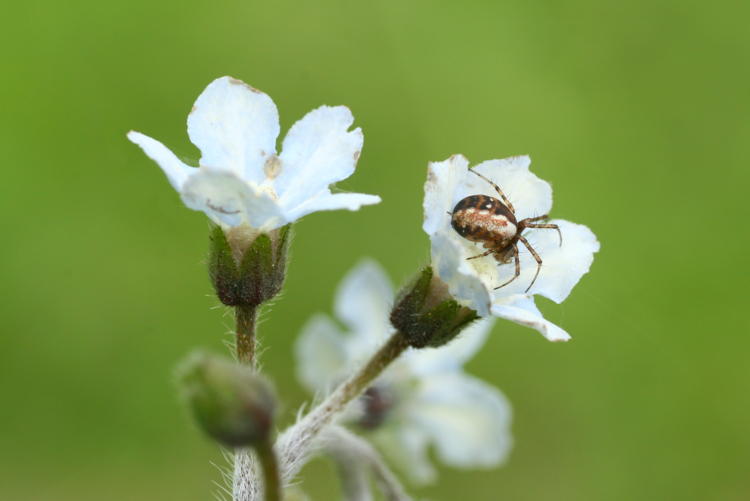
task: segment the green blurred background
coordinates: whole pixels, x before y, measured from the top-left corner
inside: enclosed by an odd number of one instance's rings
[[[196,345],[222,351],[233,321],[212,296],[204,267],[208,226],[204,215],[185,209],[157,166],[124,138],[131,127],[160,139],[185,158],[198,159],[183,125],[193,101],[210,80],[228,73],[270,93],[281,111],[282,130],[319,104],[347,104],[366,134],[357,174],[339,185],[346,190],[381,194],[384,203],[361,211],[314,214],[298,224],[285,296],[263,318],[264,365],[282,395],[287,423],[307,396],[293,377],[292,343],[309,314],[329,310],[337,281],[364,254],[382,261],[395,281],[403,281],[428,259],[428,239],[420,229],[422,188],[427,162],[461,152],[474,162],[530,152],[534,171],[555,186],[554,216],[588,224],[603,243],[592,270],[563,305],[541,304],[546,314],[575,336],[569,344],[551,344],[531,330],[501,322],[469,370],[503,389],[514,405],[516,447],[507,466],[493,471],[444,471],[438,485],[413,492],[432,499],[523,500],[750,500],[750,392],[748,319],[740,315],[747,283],[747,158],[750,154],[750,32],[747,27],[750,4],[738,2],[480,1],[441,3],[422,1],[213,2],[137,0],[118,2],[32,0],[5,4],[0,27],[2,58],[0,134],[3,170],[0,192],[3,244],[0,248],[0,500],[203,500],[211,497],[222,456],[191,425],[176,398],[171,376],[175,363]],[[304,488],[316,499],[338,498],[331,465],[320,460],[306,470]]]

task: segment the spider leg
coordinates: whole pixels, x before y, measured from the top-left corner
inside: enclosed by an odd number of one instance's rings
[[[520,258],[518,249],[517,244],[514,244],[512,248],[513,248],[514,259],[515,263],[515,271],[514,275],[511,279],[499,286],[493,289],[496,290],[505,286],[509,284],[513,281],[520,276]]]
[[[558,225],[554,224],[526,224],[522,227],[529,228],[555,229],[559,234],[560,246],[562,246],[563,240],[561,231]],[[528,220],[523,220],[526,221]]]
[[[511,213],[515,214],[514,208],[512,204],[497,184],[493,182],[486,177],[480,173],[470,168],[469,171],[475,174],[488,183],[493,186],[496,191],[500,196],[504,204],[507,206]]]
[[[533,217],[527,218],[523,220],[518,224],[540,221],[549,219],[549,215],[548,214],[544,214],[544,215]]]
[[[478,255],[467,258],[465,259],[469,260],[483,257],[487,256],[492,253],[495,252],[495,249],[490,249],[485,252]]]
[[[523,236],[519,235],[518,238],[523,243],[533,256],[537,263],[537,269],[533,279],[531,283],[528,287],[524,292],[527,293],[531,288],[535,282],[540,272],[543,260],[541,258],[533,248],[531,245]]]

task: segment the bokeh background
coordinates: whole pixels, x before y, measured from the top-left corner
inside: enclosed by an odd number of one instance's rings
[[[187,140],[184,122],[194,99],[212,79],[228,73],[270,93],[280,108],[283,130],[309,110],[321,104],[348,104],[366,135],[357,174],[339,185],[342,189],[382,195],[383,204],[360,211],[314,214],[298,224],[285,296],[263,317],[264,367],[277,383],[288,423],[307,396],[293,377],[292,345],[303,322],[316,311],[329,311],[337,281],[363,255],[379,259],[398,283],[428,260],[428,241],[420,228],[422,187],[427,162],[461,152],[474,162],[530,152],[534,171],[554,184],[556,216],[590,225],[604,245],[591,271],[562,306],[541,302],[545,313],[575,336],[569,344],[550,344],[532,330],[501,322],[469,370],[503,389],[514,405],[516,446],[508,465],[492,471],[443,471],[439,485],[412,491],[427,499],[528,500],[750,500],[750,393],[748,317],[744,316],[748,258],[747,207],[750,125],[749,4],[740,2],[644,1],[399,1],[133,1],[123,2],[31,0],[4,4],[0,33],[2,55],[0,145],[2,149],[0,283],[0,500],[73,500],[210,499],[222,455],[194,429],[174,394],[172,367],[195,346],[222,351],[233,321],[212,296],[204,267],[208,226],[204,215],[184,209],[158,167],[124,138],[131,127],[160,139],[185,158],[197,160],[199,153]],[[320,460],[305,470],[304,487],[315,500],[338,498],[331,464]]]

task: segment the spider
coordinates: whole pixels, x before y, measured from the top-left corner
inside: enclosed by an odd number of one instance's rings
[[[507,265],[513,258],[515,262],[515,273],[511,279],[494,289],[496,290],[508,285],[520,276],[520,260],[518,248],[518,241],[522,242],[537,262],[537,270],[525,293],[529,291],[539,275],[543,260],[521,233],[527,228],[544,228],[557,230],[560,238],[560,246],[562,246],[562,234],[557,224],[537,223],[548,219],[548,214],[516,221],[515,209],[498,185],[477,171],[468,170],[491,185],[499,195],[502,201],[486,195],[472,195],[464,198],[457,203],[452,212],[447,212],[451,217],[451,225],[458,234],[470,241],[481,243],[488,250],[478,255],[467,258],[467,260],[480,258],[492,254],[498,263]]]

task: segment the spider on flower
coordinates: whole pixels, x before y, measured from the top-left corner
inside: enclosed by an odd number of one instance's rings
[[[537,270],[530,284],[524,292],[529,291],[538,277],[543,261],[522,233],[526,228],[556,229],[560,237],[560,246],[562,246],[562,234],[557,224],[537,223],[549,219],[547,214],[517,221],[514,207],[498,185],[477,171],[468,170],[492,185],[502,200],[486,195],[470,195],[457,202],[452,212],[447,213],[451,216],[451,225],[458,234],[468,240],[482,244],[487,251],[466,259],[476,259],[492,254],[498,263],[507,265],[512,259],[516,262],[514,276],[495,289],[503,288],[520,276],[520,259],[518,247],[519,240],[527,248],[537,263]]]

